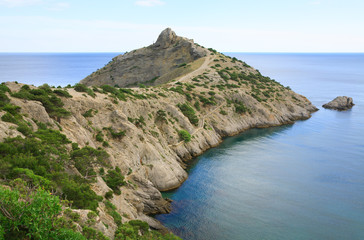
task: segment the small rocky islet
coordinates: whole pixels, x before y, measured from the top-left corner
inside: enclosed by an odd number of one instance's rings
[[[169,28],[162,32],[154,44],[117,56],[101,69],[89,75],[78,84],[64,88],[45,85],[37,87],[11,82],[1,84],[0,89],[0,141],[1,146],[0,163],[4,166],[1,184],[15,190],[20,182],[25,185],[40,186],[50,191],[61,199],[67,199],[72,205],[63,205],[60,215],[67,224],[61,226],[92,238],[93,234],[100,237],[95,239],[124,239],[125,235],[135,240],[144,235],[160,233],[148,231],[148,225],[153,229],[168,232],[152,215],[170,212],[170,201],[163,198],[161,192],[179,187],[188,177],[185,169],[190,159],[219,144],[224,137],[234,135],[251,128],[260,128],[290,124],[297,120],[308,119],[317,109],[308,99],[266,76],[244,62],[197,44],[193,40],[178,36]],[[25,161],[10,161],[25,154],[30,157]],[[24,150],[31,142],[33,147],[30,151]],[[24,151],[20,155],[15,151]]]
[[[322,107],[327,109],[331,109],[341,111],[345,111],[351,109],[355,104],[354,105],[353,100],[351,97],[343,96],[339,96],[337,97],[328,103],[324,104]]]

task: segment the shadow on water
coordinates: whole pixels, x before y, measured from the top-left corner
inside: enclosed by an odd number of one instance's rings
[[[239,145],[253,141],[257,141],[264,138],[272,138],[276,135],[279,135],[293,127],[294,124],[284,125],[275,127],[263,128],[255,128],[247,130],[237,135],[223,138],[223,142],[216,147],[212,148],[208,150],[200,156],[194,158],[188,162],[188,166],[186,170],[190,175],[195,168],[199,162],[203,158],[208,158],[215,157],[218,155],[223,155],[227,152],[232,148]],[[163,198],[169,198],[173,200],[173,195],[181,189],[179,188],[173,190],[162,192]],[[189,181],[187,180],[182,186]]]

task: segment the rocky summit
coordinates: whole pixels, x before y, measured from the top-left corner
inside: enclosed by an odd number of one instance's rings
[[[154,85],[164,83],[194,70],[194,67],[190,67],[184,68],[184,66],[208,55],[208,50],[196,45],[193,40],[177,36],[176,33],[167,27],[159,36],[156,42],[149,46],[119,55],[112,59],[106,66],[83,79],[81,83],[89,86],[93,85],[98,86],[103,84],[116,85],[122,87],[138,86],[139,84]]]
[[[153,45],[118,56],[103,68],[84,79],[81,84],[64,88],[56,88],[45,85],[38,87],[9,82],[0,85],[0,96],[2,100],[0,107],[0,141],[8,145],[9,153],[0,154],[0,159],[9,173],[4,182],[20,177],[29,182],[29,177],[40,179],[55,190],[55,194],[74,202],[72,211],[80,214],[80,220],[71,219],[79,230],[84,226],[90,209],[99,212],[96,221],[87,225],[113,239],[115,231],[123,231],[121,226],[131,220],[138,219],[146,222],[155,229],[164,228],[151,215],[169,212],[170,202],[162,197],[161,192],[179,187],[189,177],[185,169],[190,159],[219,144],[224,137],[234,135],[251,128],[262,128],[292,123],[296,120],[307,119],[317,108],[306,98],[261,73],[243,61],[224,55],[211,48],[207,49],[185,38],[179,37],[170,29],[165,29]],[[47,159],[35,164],[19,161],[18,165],[5,164],[12,159],[13,142],[23,151],[22,145],[28,144],[28,140],[37,144],[32,154],[49,153],[44,155]],[[78,190],[70,191],[80,186],[88,193],[78,195]],[[144,85],[132,88],[120,87],[139,83]],[[21,175],[18,168],[27,168],[33,171],[22,170]]]
[[[323,105],[324,108],[336,110],[343,111],[350,109],[354,106],[353,100],[351,97],[343,96],[338,96],[333,100],[328,103]]]

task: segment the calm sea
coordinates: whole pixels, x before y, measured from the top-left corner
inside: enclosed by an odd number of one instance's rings
[[[69,84],[73,85],[78,82],[91,73],[107,64],[112,58],[118,55],[118,53],[0,53],[0,82],[13,81],[39,86],[45,83],[56,86],[65,86]]]
[[[364,239],[364,54],[260,54],[228,53],[261,70],[262,75],[267,75],[309,98],[321,110],[313,114],[312,119],[297,122],[293,125],[264,129],[253,129],[234,137],[227,138],[219,147],[211,149],[191,162],[188,179],[179,189],[164,194],[174,200],[172,214],[160,215],[156,217],[178,235],[187,240],[295,239]],[[56,86],[61,85],[74,84],[112,59],[118,53],[98,53],[52,54],[0,54],[0,81],[15,81],[37,85],[45,83]],[[321,105],[340,95],[352,96],[356,105],[350,111],[340,112],[322,109]]]

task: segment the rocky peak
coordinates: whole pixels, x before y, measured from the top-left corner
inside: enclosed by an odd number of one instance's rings
[[[160,34],[156,42],[150,46],[134,50],[125,54],[119,55],[109,62],[106,66],[83,79],[81,83],[88,85],[102,85],[107,84],[112,86],[117,85],[121,87],[136,86],[139,84],[154,85],[165,83],[193,71],[192,67],[189,67],[193,62],[210,54],[208,50],[194,43],[193,40],[179,36],[170,28],[165,28]],[[186,66],[186,68],[180,68],[180,66]]]
[[[161,32],[156,42],[153,46],[159,48],[167,48],[176,43],[178,38],[175,32],[170,28],[167,28]]]

